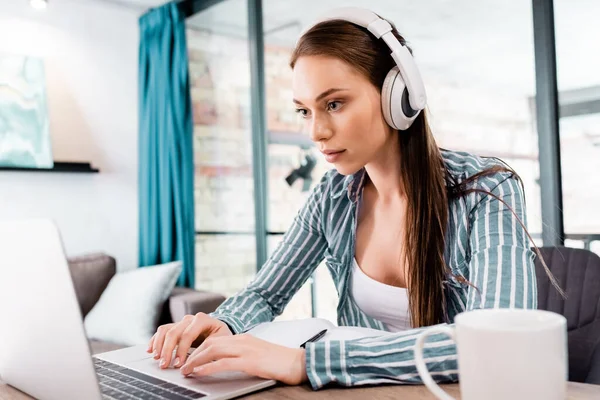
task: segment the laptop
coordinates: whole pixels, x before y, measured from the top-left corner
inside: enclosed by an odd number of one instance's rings
[[[40,400],[99,399],[159,399],[182,400],[198,399],[207,400],[232,398],[275,385],[277,381],[258,378],[240,372],[224,373],[203,377],[184,377],[177,368],[160,369],[156,360],[146,352],[146,344],[109,352],[92,356],[58,229],[52,221],[43,219],[0,222],[0,380]]]

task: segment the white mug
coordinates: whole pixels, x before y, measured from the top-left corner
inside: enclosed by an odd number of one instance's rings
[[[455,317],[455,326],[434,326],[426,330],[417,338],[414,350],[417,369],[422,380],[428,388],[439,400],[454,400],[434,382],[426,366],[423,356],[423,347],[428,336],[440,333],[446,334],[453,339],[457,347],[459,383],[462,400],[540,399],[549,400],[565,400],[568,372],[566,319],[561,315],[551,312],[539,310],[507,309],[483,309],[461,313]]]

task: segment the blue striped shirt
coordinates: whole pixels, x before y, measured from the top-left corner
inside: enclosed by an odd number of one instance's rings
[[[383,323],[368,316],[355,304],[349,290],[357,224],[356,211],[365,175],[364,168],[353,175],[344,176],[333,170],[329,171],[314,189],[281,242],[251,283],[242,291],[228,299],[211,315],[229,324],[234,333],[240,333],[259,323],[270,321],[282,313],[286,305],[324,258],[338,291],[338,324],[342,326],[357,326],[386,330]],[[482,308],[537,308],[537,291],[532,252],[525,232],[509,208],[493,197],[482,193],[471,193],[463,197],[449,200],[448,236],[446,241],[445,260],[452,273],[447,275],[444,285],[448,323],[452,323],[456,315],[464,311]],[[306,372],[313,388],[318,389],[332,382],[346,386],[385,383],[422,383],[415,365],[413,350],[416,338],[425,327],[375,337],[352,340],[309,343],[306,347]],[[456,346],[445,335],[432,335],[425,344],[424,357],[434,379],[439,382],[457,381],[458,377]],[[490,191],[509,205],[525,224],[524,194],[518,181],[509,172],[499,172],[479,178],[468,187]],[[485,159],[468,153],[442,150],[442,156],[449,173],[459,182],[499,163],[496,159]],[[464,277],[471,285],[459,278]]]

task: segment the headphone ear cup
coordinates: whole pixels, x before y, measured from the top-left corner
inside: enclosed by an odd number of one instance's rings
[[[381,94],[383,115],[387,123],[394,129],[401,130],[405,130],[409,128],[416,117],[419,113],[419,110],[413,110],[410,106],[408,99],[408,91],[401,75],[398,67],[394,66],[388,73],[383,84]]]
[[[394,129],[398,129],[394,123],[392,116],[391,106],[392,106],[391,90],[399,74],[399,70],[397,66],[395,66],[388,72],[384,81],[381,92],[381,101],[382,111],[385,119],[388,125]]]

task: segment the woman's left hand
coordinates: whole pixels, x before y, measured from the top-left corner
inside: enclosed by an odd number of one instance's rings
[[[247,334],[241,334],[232,336],[209,337],[190,355],[180,370],[182,374],[187,375],[203,376],[226,371],[239,371],[266,379],[273,379],[289,385],[298,385],[308,380],[306,373],[305,360],[305,350],[300,348],[289,348],[268,342]]]

